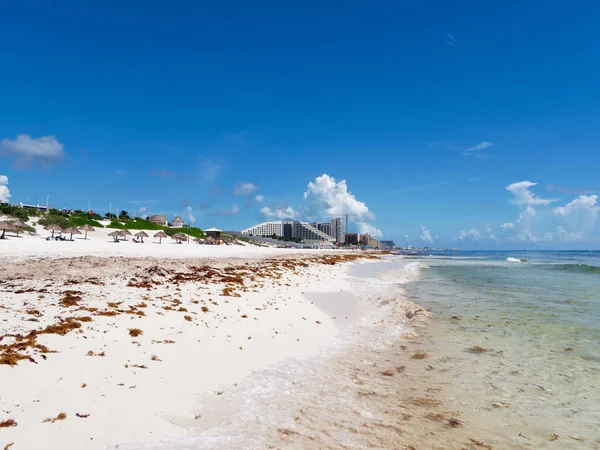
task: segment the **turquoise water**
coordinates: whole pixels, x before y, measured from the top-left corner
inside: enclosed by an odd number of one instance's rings
[[[527,443],[536,448],[600,448],[600,252],[462,252],[458,255],[441,255],[416,258],[424,267],[421,279],[409,285],[410,298],[433,312],[437,319],[437,327],[432,331],[449,344],[444,350],[454,356],[462,369],[460,382],[474,400],[464,399],[464,405],[482,413],[494,402],[510,407],[497,425],[499,435],[520,430],[515,442]],[[550,447],[548,436],[554,433],[559,434],[561,444]],[[477,345],[487,350],[479,353],[468,350]]]

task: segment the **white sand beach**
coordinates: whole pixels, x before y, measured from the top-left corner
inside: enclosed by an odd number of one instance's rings
[[[237,246],[205,246],[173,243],[168,239],[159,244],[148,238],[143,245],[125,241],[115,244],[103,229],[68,242],[48,241],[42,236],[11,237],[2,242],[0,353],[0,370],[4,388],[0,397],[0,421],[9,424],[0,430],[0,448],[13,443],[13,449],[101,448],[126,442],[151,442],[165,436],[176,437],[190,434],[180,420],[198,421],[202,417],[194,412],[195,396],[234,385],[254,371],[264,369],[284,359],[311,356],[329,344],[339,330],[331,316],[302,294],[306,291],[338,294],[349,287],[340,263],[347,254]]]

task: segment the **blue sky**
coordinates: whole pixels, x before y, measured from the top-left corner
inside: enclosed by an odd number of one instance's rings
[[[189,206],[198,226],[242,229],[268,217],[324,218],[340,212],[354,213],[350,228],[413,244],[470,248],[600,248],[600,228],[598,224],[600,89],[600,35],[596,30],[600,17],[600,3],[540,1],[491,3],[476,1],[448,2],[166,2],[47,2],[27,1],[2,4],[0,13],[0,62],[0,196],[10,194],[11,203],[31,203],[50,195],[51,206],[95,210],[104,214],[111,207],[146,214],[186,215]]]

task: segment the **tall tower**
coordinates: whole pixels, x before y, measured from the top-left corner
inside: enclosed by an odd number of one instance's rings
[[[331,220],[331,224],[330,235],[339,243],[345,243],[345,223],[344,219],[340,217],[341,218],[335,218]]]

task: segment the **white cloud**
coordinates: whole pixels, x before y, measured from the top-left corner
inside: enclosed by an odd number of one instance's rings
[[[539,205],[547,205],[558,200],[555,199],[542,199],[532,192],[529,188],[537,185],[538,184],[528,181],[521,181],[509,185],[505,188],[514,195],[514,199],[508,201],[511,203],[522,206]]]
[[[423,226],[421,228],[421,232],[420,239],[425,242],[429,242],[429,243],[433,242],[433,239],[431,235],[430,230]]]
[[[494,234],[492,229],[490,226],[486,226],[485,229],[486,233],[487,233],[489,238],[492,240],[496,241],[497,240],[497,236]]]
[[[248,196],[250,195],[257,190],[258,190],[258,186],[252,183],[237,183],[234,188],[234,194],[237,195],[241,195]]]
[[[559,226],[556,230],[556,235],[558,239],[567,242],[580,241],[585,240],[585,238],[582,233],[577,233],[567,232],[563,227]]]
[[[505,231],[509,229],[514,229],[515,225],[515,224],[511,222],[508,222],[501,225],[502,230]]]
[[[598,195],[580,195],[576,199],[561,207],[557,207],[553,209],[554,214],[565,219],[572,230],[576,230],[581,233],[586,233],[592,230],[596,223],[600,209],[600,208],[597,204]]]
[[[272,209],[268,207],[263,207],[261,210],[261,214],[264,218],[271,219],[276,219],[280,220],[285,219],[295,219],[298,215],[294,208],[290,206],[285,205]]]
[[[264,200],[264,196],[262,195],[257,195],[255,198],[256,202],[258,203],[262,203]]]
[[[360,234],[367,234],[367,233],[373,237],[382,237],[383,233],[379,229],[372,225],[366,222],[358,221],[360,222],[356,222],[356,225]]]
[[[463,151],[467,152],[471,152],[483,150],[493,145],[492,143],[484,141],[472,147],[468,148]]]
[[[7,186],[8,184],[8,177],[4,175],[0,175],[0,202],[8,202],[11,196],[10,192]]]
[[[65,156],[63,144],[58,141],[55,136],[46,136],[38,138],[33,138],[28,135],[20,134],[14,140],[4,139],[0,142],[0,155],[3,155],[16,157],[16,166],[23,168],[30,166],[35,160],[39,160],[42,164],[47,165],[64,157]]]
[[[191,206],[187,206],[186,209],[186,214],[189,224],[192,225],[196,222],[196,220],[192,213],[192,208]]]
[[[317,208],[329,215],[336,215],[341,216],[347,213],[354,216],[359,221],[374,220],[375,216],[369,209],[364,202],[358,201],[353,194],[348,191],[348,188],[345,179],[338,182],[334,178],[324,173],[308,184],[307,190],[304,194],[304,198],[313,208]]]
[[[465,231],[461,231],[459,237],[457,238],[461,241],[467,240],[468,239],[474,241],[478,241],[482,240],[482,237],[480,231],[476,228],[472,228],[472,229],[466,232]]]

